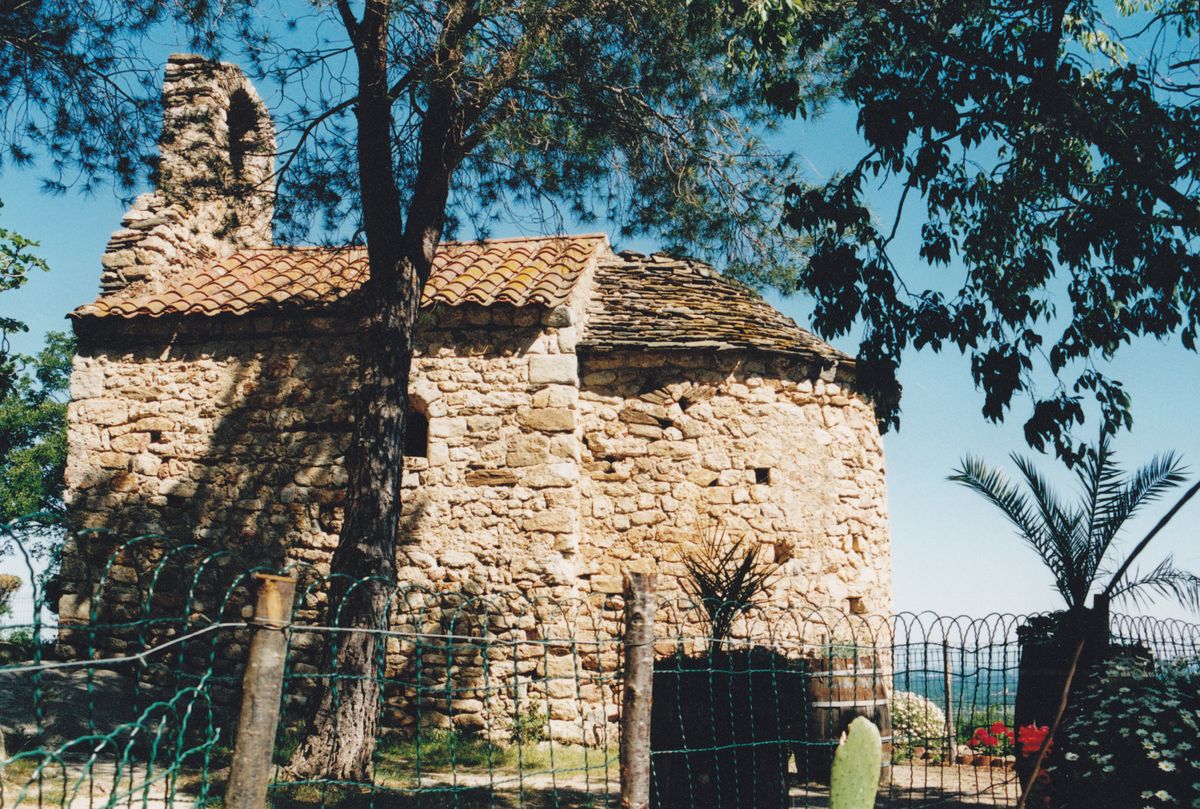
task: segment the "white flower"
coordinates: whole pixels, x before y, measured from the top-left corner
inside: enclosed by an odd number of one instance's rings
[[[1067,752],[1064,754],[1064,758],[1069,761],[1077,761],[1079,758],[1079,754],[1072,752]],[[1142,797],[1150,797],[1146,795]]]
[[[1167,791],[1163,789],[1159,789],[1154,793],[1154,797],[1156,797],[1160,800],[1165,802],[1168,801],[1172,801],[1175,799]]]
[[[1176,770],[1176,765],[1169,761],[1163,760],[1158,763],[1159,769],[1165,772],[1172,772]]]

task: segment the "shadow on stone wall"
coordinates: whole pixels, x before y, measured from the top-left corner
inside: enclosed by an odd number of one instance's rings
[[[254,336],[255,323],[222,317],[204,325],[204,333],[183,339],[164,327],[162,340],[129,342],[83,334],[74,387],[83,394],[72,406],[72,440],[68,474],[71,516],[84,529],[73,535],[65,550],[60,586],[61,652],[71,656],[103,656],[141,650],[208,622],[239,621],[249,615],[248,575],[253,569],[294,570],[301,581],[296,620],[322,626],[335,619],[326,599],[328,561],[343,520],[346,477],[341,461],[353,427],[346,402],[356,385],[355,334],[295,329]],[[139,676],[143,689],[168,688],[214,671],[221,687],[235,692],[248,640],[242,630],[181,645],[177,654]],[[297,637],[290,671],[297,684],[295,703],[303,704],[330,638]],[[392,696],[402,695],[420,662],[403,655],[403,643],[395,642],[379,668]],[[428,494],[406,488],[400,554],[403,567],[408,538],[419,537],[428,519]],[[478,665],[442,672],[461,689],[488,688]],[[451,700],[430,688],[431,714],[451,715]],[[428,341],[431,354],[454,345],[452,335],[434,333]],[[455,583],[454,588],[483,591],[489,582]],[[402,707],[391,711],[398,722],[415,711]],[[454,661],[468,652],[453,647],[445,653]],[[460,624],[470,614],[457,607]]]

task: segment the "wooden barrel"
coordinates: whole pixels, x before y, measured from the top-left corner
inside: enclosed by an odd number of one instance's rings
[[[808,712],[805,731],[802,735],[805,743],[795,748],[797,771],[803,779],[828,783],[835,749],[841,736],[857,716],[865,716],[879,728],[883,743],[883,752],[880,779],[883,784],[890,780],[892,738],[886,672],[879,664],[875,655],[856,657],[829,657],[812,661],[808,686]]]

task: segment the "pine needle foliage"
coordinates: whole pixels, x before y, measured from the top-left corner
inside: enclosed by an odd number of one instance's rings
[[[760,546],[746,542],[746,537],[731,538],[723,526],[715,526],[703,530],[695,550],[682,561],[688,574],[685,584],[686,591],[703,606],[708,616],[711,640],[718,642],[729,638],[735,621],[755,606],[765,594],[781,565],[760,560]]]

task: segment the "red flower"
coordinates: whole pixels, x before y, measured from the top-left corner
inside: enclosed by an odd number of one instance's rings
[[[1049,727],[1030,724],[1019,728],[1017,734],[1018,745],[1022,756],[1027,757],[1037,754],[1049,732]]]
[[[996,722],[991,725],[989,730],[992,735],[997,736],[1007,733],[1008,731],[1007,727],[1001,722]]]

